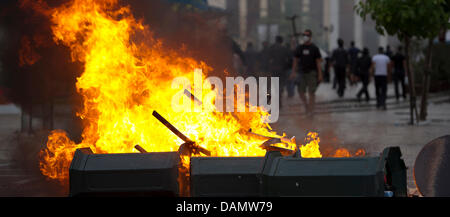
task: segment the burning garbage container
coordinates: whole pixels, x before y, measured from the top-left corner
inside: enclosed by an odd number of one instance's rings
[[[77,149],[70,167],[70,196],[95,195],[131,195],[168,196],[219,197],[228,196],[232,197],[285,196],[367,196],[371,197],[388,195],[397,196],[406,196],[406,169],[399,147],[386,148],[379,156],[369,157],[329,158],[302,158],[301,149],[294,150],[277,147],[270,144],[278,144],[283,139],[267,137],[267,141],[260,146],[267,151],[265,157],[210,157],[211,152],[203,148],[187,137],[154,110],[153,115],[173,133],[184,141],[177,152],[149,153],[138,145],[134,147],[142,153],[118,154],[95,154],[88,148]],[[252,136],[261,136],[250,131]],[[288,143],[295,143],[295,140],[289,140]]]
[[[119,195],[180,196],[180,185],[190,189],[190,197],[208,196],[212,197],[227,196],[233,197],[242,196],[250,197],[267,196],[351,196],[382,197],[388,192],[395,196],[406,196],[406,168],[401,156],[399,147],[385,149],[379,156],[371,157],[339,158],[302,158],[294,156],[284,156],[278,151],[268,151],[265,157],[191,157],[190,162],[188,186],[179,178],[180,166],[180,156],[177,152],[163,153],[104,154],[94,154],[88,149],[78,149],[74,157],[70,170],[70,196],[95,195]]]

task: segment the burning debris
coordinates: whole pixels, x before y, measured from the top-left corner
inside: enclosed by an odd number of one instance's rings
[[[199,146],[179,131],[170,123],[154,110],[153,116],[157,119],[173,133],[185,142],[179,148],[177,152],[169,152],[149,153],[138,144],[134,147],[142,153],[114,154],[94,154],[90,148],[77,149],[70,167],[70,196],[93,196],[124,195],[147,196],[245,196],[249,197],[268,196],[384,196],[386,191],[391,192],[395,196],[406,196],[406,168],[399,148],[386,148],[380,156],[359,158],[302,158],[301,147],[293,150],[279,147],[273,145],[283,142],[287,144],[295,144],[295,138],[288,140],[284,138],[270,138],[260,147],[268,151],[264,157],[209,157],[211,152]],[[314,149],[318,142],[317,134],[310,133],[308,146],[302,146],[306,152]],[[248,132],[257,137],[265,137],[256,133]]]
[[[156,118],[163,124],[171,131],[181,139],[185,142],[180,146],[179,151],[180,154],[189,156],[194,155],[198,155],[203,154],[207,156],[211,156],[211,152],[206,149],[199,146],[193,141],[188,138],[179,131],[165,119],[155,111],[153,111],[153,116]]]

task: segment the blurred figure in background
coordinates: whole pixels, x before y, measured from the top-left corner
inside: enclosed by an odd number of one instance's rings
[[[258,76],[270,77],[269,70],[269,56],[270,58],[269,43],[266,41],[265,40],[262,44],[262,48],[260,52],[259,53],[259,67],[260,67],[258,71],[260,71],[257,73],[263,73]]]
[[[282,94],[287,84],[288,76],[288,70],[289,66],[288,65],[289,61],[290,53],[289,49],[283,45],[283,36],[276,36],[275,43],[270,47],[269,58],[269,66],[271,77],[279,77],[279,93],[280,107],[282,107]]]
[[[331,79],[330,69],[331,67],[331,59],[328,55],[325,59],[324,74],[324,82],[329,83]]]
[[[401,86],[402,95],[403,99],[407,99],[406,98],[405,77],[406,73],[406,59],[402,51],[402,46],[399,46],[396,53],[392,58],[394,65],[393,79],[395,87],[395,92],[396,100],[399,101],[400,94],[399,93],[399,83]]]
[[[253,44],[254,43],[249,42],[247,45],[246,51],[244,52],[244,56],[246,60],[247,66],[246,75],[248,76],[252,76],[257,77],[258,63],[258,54],[256,50],[254,49]]]
[[[379,47],[378,54],[374,56],[373,55],[372,62],[371,71],[374,76],[375,84],[375,89],[377,101],[377,109],[382,108],[380,109],[386,110],[386,104],[388,76],[390,75],[391,67],[391,62],[390,58],[386,55],[385,56],[383,47]]]
[[[344,95],[344,94],[346,86],[346,78],[347,70],[349,66],[349,57],[348,53],[344,48],[344,42],[342,39],[338,39],[338,45],[339,47],[333,51],[331,59],[333,66],[334,66],[335,76],[337,80],[338,89],[337,92],[338,95],[341,99]]]
[[[358,101],[360,101],[363,94],[365,95],[366,102],[369,102],[370,98],[370,96],[368,90],[368,85],[370,81],[370,70],[372,63],[372,59],[370,56],[369,50],[368,48],[364,48],[361,57],[357,59],[355,68],[355,72],[356,74],[360,79],[363,85],[357,95]]]
[[[393,53],[389,44],[388,46],[387,44],[386,49],[385,55],[389,57],[391,60],[393,56]]]
[[[286,46],[289,50],[289,58],[288,67],[289,65],[288,72],[288,73],[289,78],[292,74],[293,73],[297,73],[292,70],[292,68],[294,55],[295,49],[297,46],[298,45],[295,36],[291,38],[291,40]],[[299,79],[295,80],[288,79],[287,84],[288,99],[294,97],[295,93],[295,87],[296,83],[298,80]]]
[[[321,67],[322,57],[319,49],[316,45],[312,43],[312,31],[308,29],[304,31],[303,35],[303,44],[298,46],[294,54],[293,67],[294,72],[301,72],[301,77],[300,82],[298,88],[299,94],[301,99],[304,104],[307,115],[310,116],[314,115],[315,103],[315,92],[319,84],[323,79],[322,69]],[[292,73],[291,80],[295,80],[297,76],[297,73]],[[309,99],[308,101],[305,94],[308,90],[309,95]],[[301,67],[301,71],[298,71],[299,62]]]
[[[233,66],[235,70],[236,74],[237,72],[239,76],[241,76],[245,77],[246,66],[246,62],[244,53],[241,49],[239,45],[233,40],[232,43],[233,61]]]
[[[356,63],[358,59],[358,56],[360,52],[360,49],[355,46],[355,42],[351,40],[351,44],[349,49],[348,50],[349,57],[350,61],[350,84],[352,85],[357,83],[356,79],[357,77],[355,72],[356,70]]]

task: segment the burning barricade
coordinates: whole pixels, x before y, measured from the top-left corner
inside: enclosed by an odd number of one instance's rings
[[[165,49],[162,41],[156,39],[148,26],[135,19],[129,6],[121,6],[117,0],[73,0],[54,8],[48,7],[42,2],[23,1],[51,20],[54,41],[71,49],[72,60],[83,64],[83,73],[77,78],[76,89],[82,98],[82,108],[77,114],[83,122],[82,140],[78,143],[74,142],[61,130],[54,131],[49,135],[46,149],[41,152],[40,171],[47,177],[70,185],[71,196],[122,194],[188,196],[310,196],[314,195],[345,196],[383,196],[384,190],[393,191],[397,197],[403,195],[403,180],[404,170],[399,149],[386,149],[381,156],[354,158],[323,158],[319,148],[320,140],[317,133],[310,133],[304,145],[297,144],[294,138],[289,139],[274,132],[269,124],[260,120],[269,115],[268,111],[252,103],[244,104],[242,112],[213,112],[218,107],[216,103],[225,100],[217,97],[219,90],[205,74],[191,73],[199,68],[208,75],[213,69],[205,63],[183,55],[175,49]],[[170,99],[181,94],[187,96],[206,110],[196,112],[174,111]],[[173,87],[173,81],[181,77],[194,85],[199,80],[202,88]],[[236,98],[245,100],[245,91],[237,94]],[[347,151],[335,156],[351,156]],[[184,89],[192,90],[195,95]]]
[[[156,153],[147,153],[141,146],[135,146],[142,153],[122,154],[95,154],[89,149],[80,149],[76,152],[70,168],[70,195],[75,196],[124,195],[163,196],[192,196],[196,197],[241,196],[247,197],[272,196],[384,196],[386,192],[392,192],[394,196],[406,196],[406,168],[399,148],[386,148],[380,156],[372,157],[337,158],[301,158],[301,149],[293,150],[276,147],[266,142],[260,146],[268,151],[264,157],[208,157],[211,153],[207,150],[196,145],[195,142],[186,137],[158,113],[153,111],[154,116],[171,131],[185,142],[179,148],[178,152]],[[280,142],[273,138],[272,142]]]

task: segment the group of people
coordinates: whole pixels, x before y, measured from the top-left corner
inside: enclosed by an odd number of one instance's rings
[[[338,40],[338,48],[334,50],[330,59],[334,68],[335,74],[335,79],[334,86],[337,86],[337,93],[340,98],[344,96],[347,80],[348,77],[351,85],[360,80],[363,86],[356,96],[360,101],[363,94],[367,102],[371,99],[368,90],[368,86],[373,76],[375,84],[375,89],[377,104],[377,108],[386,110],[387,86],[388,82],[392,80],[394,81],[396,99],[399,100],[400,96],[399,88],[401,88],[402,96],[405,100],[406,98],[405,78],[407,74],[406,59],[400,45],[394,55],[388,46],[385,52],[384,47],[379,47],[378,53],[372,57],[370,55],[369,49],[365,48],[361,51],[357,48],[355,46],[354,42],[351,42],[351,46],[347,51],[344,47],[344,41],[341,39]]]
[[[384,48],[380,47],[377,54],[371,57],[368,47],[361,50],[356,47],[353,41],[349,49],[344,49],[344,40],[338,39],[338,48],[333,51],[331,56],[327,57],[325,67],[322,66],[322,55],[320,50],[312,41],[312,30],[305,30],[302,34],[302,43],[298,44],[295,37],[289,42],[283,44],[284,40],[282,36],[277,36],[274,44],[269,46],[267,42],[263,42],[263,47],[261,51],[256,51],[252,43],[247,43],[247,49],[242,55],[245,59],[246,65],[245,76],[252,76],[279,77],[280,81],[280,105],[282,107],[281,96],[286,88],[289,98],[293,97],[296,86],[307,115],[310,116],[314,114],[315,102],[315,93],[319,85],[324,79],[329,81],[329,74],[330,68],[334,69],[335,74],[333,83],[339,97],[343,97],[345,92],[347,80],[353,85],[360,81],[363,86],[356,96],[359,101],[364,94],[366,101],[370,100],[368,86],[372,77],[374,77],[377,102],[377,108],[386,110],[386,105],[387,85],[392,77],[394,81],[397,101],[400,96],[399,86],[402,91],[402,97],[406,98],[405,78],[406,76],[406,62],[400,45],[394,55],[388,47],[385,53]]]
[[[266,42],[263,43],[263,49],[259,52],[255,51],[252,43],[247,43],[247,48],[243,55],[247,66],[244,75],[251,76],[279,77],[280,81],[279,87],[280,101],[280,107],[283,106],[281,95],[287,90],[289,99],[294,95],[296,85],[301,99],[305,106],[305,110],[307,114],[313,114],[315,103],[315,92],[319,83],[323,80],[323,76],[321,64],[322,60],[322,56],[318,47],[312,43],[312,30],[305,30],[302,35],[303,43],[299,45],[294,37],[290,42],[284,43],[283,36],[276,36],[274,45],[270,45]]]

